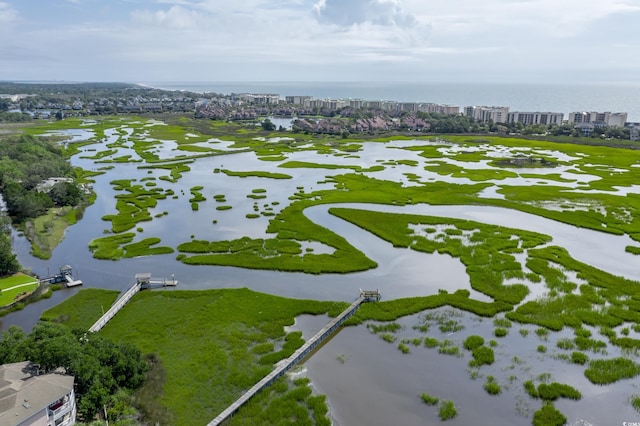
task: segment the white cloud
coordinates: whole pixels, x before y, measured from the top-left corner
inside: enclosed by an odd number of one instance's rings
[[[488,34],[495,36],[501,33],[505,37],[531,38],[566,37],[578,35],[590,25],[610,15],[636,11],[640,11],[640,3],[634,0],[601,0],[597,1],[571,0],[485,0],[481,2],[470,0],[448,0],[444,2],[425,2],[421,0],[405,0],[404,7],[418,18],[428,18],[433,25],[434,33],[445,36],[475,36]]]
[[[596,3],[582,0],[451,0],[444,2],[417,0],[252,0],[234,1],[212,0],[120,0],[104,14],[98,1],[74,0],[41,3],[52,13],[30,13],[28,7],[19,7],[20,15],[4,0],[0,0],[0,31],[10,28],[15,43],[1,47],[4,71],[0,78],[12,78],[7,70],[33,69],[39,72],[62,72],[64,65],[77,74],[111,73],[138,79],[198,79],[202,80],[229,79],[352,79],[419,78],[440,73],[446,77],[451,70],[462,75],[514,76],[523,70],[531,73],[580,67],[621,69],[640,66],[631,51],[640,44],[635,25],[640,17],[640,2],[636,0],[600,0]],[[51,55],[50,45],[67,45],[64,57]],[[40,21],[31,18],[43,15],[69,18]],[[60,5],[76,2],[73,8]],[[19,20],[20,26],[5,23]]]
[[[359,24],[369,23],[377,25],[386,25],[404,27],[409,27],[416,24],[416,20],[414,16],[405,12],[402,8],[400,0],[319,0],[312,8],[314,14],[320,22],[334,24],[341,26],[349,26]]]
[[[17,21],[19,17],[17,11],[11,7],[8,3],[4,2],[0,2],[0,23],[11,23]]]
[[[132,12],[132,17],[135,23],[148,24],[170,29],[179,30],[187,30],[196,29],[204,19],[200,12],[177,5],[173,5],[169,9],[165,10],[152,11],[146,10],[137,10]]]

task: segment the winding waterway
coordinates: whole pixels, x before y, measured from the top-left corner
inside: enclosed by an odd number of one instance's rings
[[[565,247],[574,258],[620,276],[640,280],[637,258],[623,250],[631,241],[628,237],[587,230],[514,210],[479,206],[446,206],[416,205],[402,207],[366,204],[321,205],[306,209],[304,214],[315,222],[337,233],[378,263],[378,268],[359,273],[314,275],[210,266],[189,266],[177,261],[174,254],[108,261],[94,259],[88,249],[89,241],[102,235],[111,225],[101,217],[114,213],[116,192],[109,181],[123,177],[141,179],[161,172],[141,170],[133,164],[114,164],[114,168],[97,177],[94,186],[99,198],[86,211],[82,220],[68,229],[62,242],[46,262],[29,255],[29,243],[14,231],[14,247],[21,263],[41,276],[52,274],[62,265],[71,265],[76,279],[83,279],[84,286],[124,291],[131,286],[135,273],[151,272],[154,278],[175,276],[180,290],[247,287],[259,291],[294,298],[353,301],[361,288],[380,290],[385,300],[433,294],[440,290],[470,289],[473,299],[488,300],[486,296],[471,290],[465,267],[460,261],[447,255],[419,253],[408,249],[397,248],[367,232],[328,213],[329,207],[346,207],[398,213],[407,213],[451,217],[539,232],[553,237],[552,244]],[[503,386],[503,393],[498,397],[489,396],[482,388],[483,378],[470,379],[468,369],[468,357],[443,356],[434,349],[415,347],[410,355],[403,355],[394,344],[388,344],[362,326],[343,329],[305,363],[304,368],[319,392],[327,395],[333,420],[340,425],[371,424],[423,425],[437,422],[437,409],[423,404],[418,396],[423,391],[455,402],[460,415],[448,424],[460,425],[505,423],[495,419],[508,419],[509,425],[530,424],[532,413],[541,405],[524,394],[522,381],[543,373],[552,373],[553,380],[578,386],[584,396],[582,401],[557,401],[556,406],[572,421],[586,419],[593,424],[618,424],[638,417],[625,399],[638,391],[633,380],[606,387],[593,386],[583,376],[583,367],[568,364],[540,354],[535,349],[542,342],[533,335],[534,327],[523,327],[531,332],[526,338],[514,328],[507,339],[499,342],[496,351],[498,362],[483,369],[483,375],[494,375]],[[267,203],[277,211],[290,203],[287,198],[302,186],[307,192],[331,186],[322,180],[328,170],[286,169],[293,179],[283,181],[250,177],[240,179],[212,171],[217,168],[273,171],[273,165],[257,159],[253,153],[241,153],[222,157],[200,159],[191,165],[192,169],[170,187],[180,198],[160,200],[151,216],[167,211],[167,215],[140,224],[139,237],[158,236],[163,244],[173,247],[192,238],[215,240],[264,236],[268,218],[247,220],[244,213],[253,212],[254,202],[246,196],[257,188],[267,189]],[[359,158],[328,157],[312,151],[291,153],[288,160],[313,161],[370,167],[392,157],[425,162],[417,153],[396,149],[411,145],[411,140],[385,144],[365,144]],[[55,292],[52,298],[31,305],[2,319],[2,330],[13,324],[30,330],[43,311],[75,293],[77,288]],[[461,339],[468,334],[492,335],[493,323],[465,313],[455,313],[465,333],[437,338]],[[417,169],[399,164],[373,176],[412,185],[405,175]],[[190,187],[203,184],[206,201],[198,212],[192,211],[188,201]],[[413,328],[421,316],[415,315],[398,321],[405,327],[398,336],[412,339],[417,334]],[[297,326],[307,333],[324,325],[326,317],[299,319]],[[224,194],[233,211],[216,212],[212,199],[215,194]],[[423,179],[468,182],[423,171]],[[75,156],[72,163],[90,169],[97,169],[93,161]],[[553,352],[554,341],[570,334],[554,333],[553,341],[543,343]],[[106,132],[110,140],[118,137],[114,132]],[[336,170],[331,173],[345,173],[349,170]]]

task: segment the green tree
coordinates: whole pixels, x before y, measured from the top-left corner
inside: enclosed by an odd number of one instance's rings
[[[276,126],[270,119],[266,118],[261,124],[263,130],[268,131],[274,131],[276,128]]]
[[[81,330],[72,330],[58,323],[38,322],[30,334],[26,335],[16,328],[11,328],[3,333],[0,343],[0,363],[15,362],[28,360],[40,365],[43,371],[50,372],[60,367],[75,378],[76,391],[78,395],[78,409],[84,419],[90,419],[106,405],[111,404],[111,396],[117,394],[120,389],[134,389],[143,384],[147,366],[138,349],[127,343],[115,343],[92,333],[87,333]]]
[[[82,192],[77,184],[70,182],[58,182],[52,186],[48,193],[49,196],[56,206],[74,206],[78,204],[82,197]]]
[[[17,260],[16,255],[12,252],[12,248],[11,243],[8,237],[4,232],[0,232],[0,276],[9,275],[16,273],[20,268],[20,266]]]

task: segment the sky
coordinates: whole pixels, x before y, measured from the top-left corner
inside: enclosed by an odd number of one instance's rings
[[[640,84],[640,0],[244,0],[0,0],[0,80],[93,81],[149,82],[158,81],[367,81],[529,83],[603,83]]]

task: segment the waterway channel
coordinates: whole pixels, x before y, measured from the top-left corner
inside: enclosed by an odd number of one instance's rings
[[[318,392],[327,395],[333,421],[339,425],[371,424],[376,425],[401,424],[410,426],[438,423],[437,409],[421,403],[419,395],[424,392],[455,402],[460,414],[449,425],[530,424],[532,413],[541,405],[523,393],[522,381],[550,372],[555,382],[571,383],[583,393],[583,401],[560,401],[555,404],[572,421],[584,424],[605,425],[637,420],[638,416],[625,398],[639,392],[633,380],[606,387],[592,386],[584,377],[582,368],[539,353],[535,349],[540,343],[553,348],[556,340],[571,335],[558,332],[546,343],[534,335],[534,327],[520,327],[516,325],[508,337],[498,342],[496,351],[498,362],[482,370],[482,376],[473,380],[468,370],[469,355],[458,357],[439,354],[436,348],[415,347],[407,356],[362,326],[343,329],[305,362],[302,373],[309,376]],[[189,266],[177,261],[174,254],[108,261],[94,259],[88,249],[89,240],[102,236],[111,223],[101,220],[104,215],[114,213],[116,191],[109,181],[123,177],[139,179],[159,175],[156,171],[139,170],[134,164],[115,164],[115,168],[96,178],[97,202],[87,209],[82,220],[67,230],[64,239],[47,261],[34,258],[24,237],[14,232],[13,241],[19,261],[39,275],[46,276],[66,264],[72,266],[75,278],[83,280],[85,286],[125,291],[132,284],[135,273],[151,272],[154,278],[176,276],[179,290],[247,287],[258,291],[295,298],[352,301],[356,299],[360,288],[379,289],[385,299],[435,294],[438,290],[469,289],[473,298],[487,300],[485,296],[470,289],[469,278],[461,262],[447,255],[421,253],[394,247],[369,233],[329,214],[327,205],[309,208],[304,212],[311,220],[339,234],[378,263],[378,268],[348,275],[314,275],[210,266]],[[252,152],[200,159],[191,165],[192,170],[171,187],[180,198],[161,200],[151,215],[168,211],[167,215],[141,224],[140,238],[158,235],[164,244],[173,247],[192,238],[215,240],[264,236],[268,218],[246,219],[245,214],[253,211],[254,202],[246,196],[257,188],[265,188],[268,197],[265,202],[277,211],[290,203],[288,197],[302,187],[307,192],[330,186],[322,179],[327,170],[287,169],[294,179],[280,181],[250,177],[240,179],[213,172],[217,167],[235,170],[273,170],[273,165],[256,158]],[[540,232],[553,237],[553,244],[566,248],[574,258],[615,274],[640,281],[637,259],[623,250],[630,238],[582,229],[518,211],[478,206],[438,206],[420,205],[401,207],[361,204],[345,204],[340,207],[452,217]],[[289,160],[326,162],[370,167],[392,156],[425,162],[416,153],[397,150],[411,142],[398,142],[394,144],[367,144],[359,158],[327,157],[313,152],[297,152],[290,155]],[[59,303],[79,290],[68,289],[2,318],[2,330],[13,324],[30,330],[45,309]],[[445,314],[453,316],[465,329],[453,335],[435,334],[440,339],[446,338],[461,342],[469,333],[492,337],[493,323],[471,315],[442,308]],[[374,176],[412,184],[404,174],[417,172],[415,168],[399,165]],[[190,188],[204,183],[203,193],[208,200],[199,211],[193,212],[187,200]],[[327,323],[326,317],[299,318],[296,326],[307,334]],[[398,337],[415,338],[419,333],[412,327],[422,320],[419,314],[399,320],[404,327]],[[485,375],[493,375],[504,388],[499,397],[489,396],[482,388]],[[228,212],[215,211],[212,197],[222,193],[233,210]],[[73,164],[96,170],[95,162],[76,156]],[[437,175],[424,171],[423,179],[435,179]],[[518,328],[528,329],[528,338],[518,333]]]

